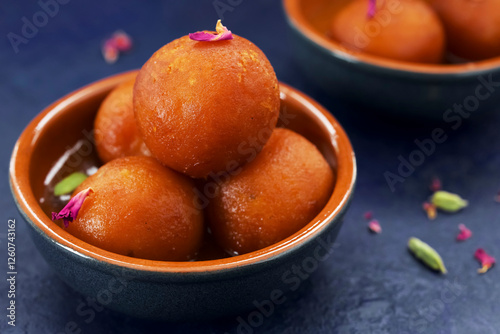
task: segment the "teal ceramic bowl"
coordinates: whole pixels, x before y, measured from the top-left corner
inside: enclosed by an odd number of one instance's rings
[[[284,84],[280,84],[283,120],[288,120],[283,125],[304,135],[318,147],[335,172],[337,178],[335,188],[327,204],[319,214],[301,230],[283,241],[261,250],[243,255],[206,261],[172,262],[145,260],[114,254],[86,243],[69,234],[50,219],[50,203],[40,201],[46,190],[46,180],[51,170],[61,162],[67,151],[77,143],[87,143],[85,150],[81,151],[81,158],[95,152],[90,135],[94,117],[103,98],[118,84],[131,78],[135,73],[129,72],[96,82],[64,97],[41,112],[22,133],[13,151],[10,168],[10,180],[13,196],[30,229],[33,241],[45,259],[66,283],[82,294],[96,298],[98,302],[112,309],[134,317],[172,321],[198,320],[238,314],[264,304],[275,306],[285,301],[287,293],[295,289],[300,281],[290,270],[294,265],[313,272],[331,253],[333,244],[352,196],[356,175],[355,157],[350,143],[343,129],[327,111],[308,97]]]
[[[341,7],[351,0],[330,1],[326,0],[282,0],[290,31],[294,56],[308,78],[333,96],[352,102],[369,110],[401,118],[442,121],[453,125],[475,113],[482,113],[494,110],[500,105],[500,57],[482,61],[459,64],[444,64],[428,65],[392,60],[349,50],[327,36],[331,20]]]

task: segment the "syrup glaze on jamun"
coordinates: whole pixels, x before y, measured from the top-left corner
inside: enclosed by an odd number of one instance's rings
[[[152,157],[134,156],[116,159],[104,165],[93,175],[88,178],[75,190],[74,195],[90,187],[91,192],[85,199],[75,220],[68,224],[67,232],[88,243],[108,251],[123,255],[152,260],[183,261],[193,259],[201,245],[204,231],[203,213],[193,205],[196,197],[192,180],[163,166]]]
[[[444,56],[445,42],[444,28],[438,17],[427,3],[422,0],[377,0],[373,15],[369,15],[369,0],[354,0],[348,4],[334,16],[331,25],[331,37],[349,49],[396,60],[423,63],[438,63],[442,61]]]
[[[449,51],[454,55],[466,60],[480,60],[500,56],[500,0],[432,0],[431,3],[443,22],[446,31]]]
[[[215,238],[224,249],[233,255],[246,253],[264,248],[286,238],[299,230],[313,219],[326,204],[334,186],[334,175],[329,165],[315,146],[302,136],[288,129],[277,128],[259,155],[253,161],[242,167],[240,172],[230,175],[228,179],[218,185],[218,190],[208,206],[207,217],[212,232]]]
[[[101,161],[105,163],[117,158],[128,156],[139,155],[149,156],[150,153],[138,132],[133,111],[133,88],[136,77],[118,86],[109,93],[102,103],[99,109],[94,122],[94,136],[96,148]]]
[[[205,177],[210,174],[228,170],[246,162],[247,157],[243,152],[242,146],[247,145],[252,138],[259,137],[264,140],[256,142],[256,150],[260,151],[277,123],[280,103],[278,82],[272,66],[261,50],[251,42],[233,34],[234,39],[209,42],[194,41],[187,36],[177,39],[160,48],[144,65],[138,75],[134,90],[134,105],[136,120],[144,140],[153,155],[166,166],[192,177]]]

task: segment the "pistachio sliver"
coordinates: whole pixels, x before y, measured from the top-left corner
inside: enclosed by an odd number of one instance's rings
[[[75,190],[87,177],[87,175],[83,173],[79,172],[76,172],[71,174],[62,180],[58,183],[56,185],[54,188],[54,194],[55,196],[59,196],[67,194]]]
[[[414,255],[414,256],[420,260],[429,267],[434,270],[439,271],[444,274],[448,273],[447,272],[442,259],[438,253],[430,246],[426,243],[417,238],[413,237],[408,240],[408,246],[410,250]]]
[[[434,193],[431,198],[431,203],[435,205],[438,209],[449,212],[456,212],[464,208],[468,205],[468,201],[463,199],[458,195],[445,191],[439,190]]]

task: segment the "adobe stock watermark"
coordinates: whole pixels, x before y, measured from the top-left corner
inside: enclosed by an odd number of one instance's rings
[[[411,315],[408,324],[409,333],[429,333],[429,326],[441,316],[445,312],[446,306],[455,302],[465,291],[466,286],[460,283],[456,277],[453,282],[446,280],[445,285],[438,296],[424,306],[417,309]],[[408,333],[401,333],[404,334],[410,334]]]
[[[37,3],[41,10],[37,11],[29,17],[23,16],[21,19],[22,25],[19,33],[10,32],[6,35],[11,45],[13,50],[16,54],[20,51],[19,48],[21,44],[28,44],[30,40],[37,36],[39,29],[45,27],[48,23],[50,19],[55,17],[59,13],[60,5],[68,4],[71,0],[39,0]]]
[[[474,111],[477,111],[482,101],[487,100],[495,91],[500,85],[500,81],[495,81],[492,74],[485,76],[481,75],[477,79],[479,83],[472,94],[463,99],[462,103],[456,103],[444,112],[442,118],[445,124],[451,125],[448,131],[440,127],[434,128],[426,138],[413,140],[416,148],[410,152],[407,156],[399,155],[397,158],[399,163],[397,167],[394,171],[385,171],[383,175],[391,191],[394,192],[398,183],[402,183],[415,172],[416,168],[420,166],[425,162],[427,158],[434,154],[438,146],[446,141],[449,137],[450,130],[456,131],[462,124],[464,119],[468,119]]]
[[[16,326],[16,307],[17,275],[16,248],[16,219],[8,219],[7,226],[8,227],[7,234],[7,256],[8,256],[6,265],[7,267],[7,271],[6,273],[8,285],[7,298],[8,298],[7,317],[7,324],[11,326]]]
[[[243,3],[243,0],[213,0],[212,4],[216,12],[218,17],[222,20],[224,19],[224,13],[228,12],[232,12],[236,7]]]
[[[96,317],[97,313],[102,312],[106,306],[110,304],[116,296],[123,292],[128,286],[128,285],[134,278],[127,275],[123,267],[120,272],[116,271],[113,276],[108,282],[107,286],[98,291],[95,298],[93,297],[86,297],[86,299],[80,301],[76,308],[75,312],[78,317],[79,321],[73,320],[68,321],[64,326],[57,334],[78,334],[83,333],[81,322],[88,325],[93,322]]]
[[[326,261],[333,253],[336,248],[340,247],[340,243],[333,243],[331,234],[326,237],[325,241],[322,237],[318,238],[317,243],[312,255],[305,258],[298,264],[294,264],[288,269],[283,272],[281,276],[281,280],[287,288],[284,290],[296,291],[304,281],[308,279],[318,268],[320,263]],[[266,318],[270,317],[275,313],[277,306],[282,304],[287,300],[286,291],[279,289],[275,289],[269,292],[269,299],[259,300],[254,300],[253,303],[256,309],[244,317],[240,316],[236,318],[238,325],[235,333],[240,334],[254,334],[254,329],[263,325]],[[231,334],[227,332],[224,334]]]

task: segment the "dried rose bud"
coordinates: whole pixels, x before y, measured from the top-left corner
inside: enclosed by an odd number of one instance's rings
[[[368,223],[368,227],[371,232],[374,233],[378,234],[382,232],[382,229],[378,221],[378,220],[373,219]]]
[[[425,211],[429,219],[432,220],[436,218],[437,214],[436,206],[433,204],[428,202],[424,202],[422,205],[423,210]]]
[[[477,249],[474,255],[475,257],[480,263],[482,267],[478,269],[478,273],[482,274],[487,272],[495,263],[496,262],[495,258],[486,253],[483,248],[478,248],[480,249]]]
[[[115,42],[111,39],[104,41],[102,48],[102,53],[105,60],[108,64],[112,64],[116,62],[118,58],[119,52],[119,51],[114,43]]]
[[[120,52],[126,52],[131,49],[133,44],[131,37],[123,31],[119,30],[114,32],[112,36],[103,42],[102,47],[102,52],[103,56],[107,63],[112,64],[116,62],[119,56]]]
[[[367,220],[371,220],[373,219],[373,215],[372,211],[368,211],[364,214],[364,218]]]
[[[66,206],[58,213],[52,211],[52,220],[54,221],[59,219],[63,219],[64,227],[68,227],[69,223],[73,221],[77,216],[80,209],[88,195],[94,191],[90,187],[73,196],[70,200]]]
[[[189,38],[192,40],[199,41],[212,41],[229,40],[233,39],[232,33],[226,27],[222,25],[220,18],[217,22],[216,27],[216,32],[215,34],[211,32],[201,31],[189,34]]]
[[[125,52],[129,51],[132,47],[132,40],[128,34],[127,35],[124,31],[118,30],[120,31],[117,31],[113,34],[111,39],[112,39],[114,43],[116,48],[121,52]]]
[[[429,187],[432,192],[435,192],[441,190],[442,186],[441,180],[439,178],[435,177],[434,177],[431,182],[430,186]]]
[[[458,242],[459,241],[464,241],[468,239],[472,236],[472,232],[463,224],[459,224],[459,226],[458,226],[460,231],[456,238]]]
[[[367,17],[371,19],[372,18],[375,16],[376,10],[376,0],[369,0],[368,8]]]

